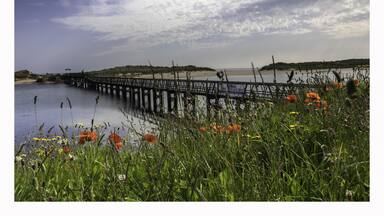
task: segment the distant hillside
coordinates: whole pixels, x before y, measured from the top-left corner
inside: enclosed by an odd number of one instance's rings
[[[16,71],[15,74],[15,79],[25,79],[29,78],[33,75],[30,71],[26,70],[18,70],[20,71]]]
[[[206,67],[197,67],[192,65],[182,66],[175,66],[174,68],[170,67],[160,66],[152,66],[152,67],[144,65],[129,65],[125,66],[119,66],[112,68],[102,69],[104,70],[93,71],[87,72],[87,74],[98,75],[106,75],[110,76],[125,75],[135,75],[148,74],[152,74],[152,72],[157,73],[168,73],[174,71],[172,70],[179,71],[214,71],[214,69]]]
[[[364,66],[369,66],[369,59],[346,59],[348,60],[328,61],[317,61],[311,62],[291,63],[279,62],[275,63],[276,70],[286,70],[293,69],[297,70],[302,69],[300,70],[313,69],[318,69],[339,68],[350,68]],[[270,65],[263,66],[260,70],[273,70],[273,64],[268,64]]]
[[[34,74],[28,70],[24,69],[26,70],[20,70],[15,72],[15,81],[30,80],[35,81],[38,83],[43,83],[48,81],[51,82],[60,82],[62,81],[61,76],[61,74],[49,74],[49,73],[42,75],[44,74]]]

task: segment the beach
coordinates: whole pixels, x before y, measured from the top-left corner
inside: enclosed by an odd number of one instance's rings
[[[15,80],[15,84],[31,84],[36,83],[36,79],[23,79],[19,80]]]

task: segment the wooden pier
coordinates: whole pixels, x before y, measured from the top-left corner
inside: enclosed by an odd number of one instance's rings
[[[154,79],[132,78],[108,77],[87,76],[83,73],[71,73],[66,75],[66,83],[80,88],[84,88],[98,91],[116,97],[127,100],[132,108],[141,110],[157,114],[171,113],[177,115],[181,112],[192,114],[196,114],[197,105],[201,100],[205,101],[205,110],[208,115],[220,108],[223,101],[229,101],[237,107],[239,107],[247,101],[252,100],[256,101],[261,100],[276,100],[284,98],[287,94],[295,94],[301,89],[316,89],[323,86],[315,85],[284,83],[272,83],[223,81],[201,80]]]

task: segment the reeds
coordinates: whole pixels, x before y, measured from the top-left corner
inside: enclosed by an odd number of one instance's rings
[[[170,115],[159,118],[152,118],[153,128],[143,125],[140,130],[136,130],[129,116],[122,128],[128,128],[128,136],[123,136],[120,129],[111,128],[110,124],[105,122],[103,126],[93,125],[100,97],[96,97],[94,110],[91,122],[91,132],[84,133],[91,138],[84,138],[84,143],[80,145],[81,136],[67,136],[67,128],[60,127],[62,133],[59,137],[48,134],[26,142],[38,145],[27,152],[23,144],[15,153],[15,201],[230,201],[366,201],[370,200],[369,154],[369,78],[354,74],[360,80],[349,79],[345,87],[338,88],[330,81],[316,76],[309,83],[319,83],[332,86],[330,89],[310,93],[313,89],[304,89],[292,93],[290,100],[248,102],[242,112],[231,108],[217,110],[217,115],[208,118],[198,112],[196,118],[183,118]],[[327,101],[327,107],[321,106],[323,101]],[[34,106],[36,107],[37,97],[34,97]],[[79,127],[82,132],[88,128]]]
[[[82,145],[78,145],[79,137],[67,138],[69,149],[64,150],[62,144],[64,137],[57,140],[49,139],[38,141],[41,145],[25,156],[24,149],[18,150],[15,161],[15,200],[20,201],[107,201],[292,201],[344,201],[369,200],[369,102],[369,85],[361,80],[354,93],[357,97],[350,99],[351,107],[344,103],[348,97],[348,86],[340,89],[334,88],[326,92],[318,92],[320,99],[328,101],[329,107],[325,109],[307,105],[304,101],[307,91],[298,92],[297,97],[291,104],[283,101],[273,102],[261,102],[254,104],[252,108],[242,112],[222,111],[210,119],[201,116],[193,120],[173,117],[157,118],[157,128],[153,131],[143,127],[142,131],[128,130],[138,138],[138,145],[129,145],[131,137],[112,138],[115,143],[109,144],[103,137],[108,137],[112,131],[120,136],[120,132],[106,124],[104,131],[93,125],[94,130],[99,138],[95,141],[87,141]]]

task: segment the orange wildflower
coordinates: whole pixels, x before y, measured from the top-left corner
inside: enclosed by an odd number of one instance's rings
[[[86,140],[87,141],[96,141],[97,139],[97,133],[94,131],[90,132],[92,131],[83,131],[81,132],[80,133],[80,137],[79,144],[84,144]]]
[[[238,124],[233,123],[231,124],[227,127],[227,131],[230,133],[239,132],[241,130],[241,126]]]
[[[222,126],[215,124],[214,124],[211,126],[213,130],[217,133],[221,133],[225,131],[225,128]]]
[[[72,150],[68,147],[70,146],[64,146],[63,148],[63,152],[67,154],[68,153]]]
[[[97,139],[97,135],[96,131],[92,131],[91,133],[90,131],[89,137],[90,141],[96,141]]]
[[[314,92],[308,92],[307,94],[306,92],[306,97],[311,100],[313,101],[314,100],[320,100],[320,97],[318,93]]]
[[[286,99],[289,103],[293,103],[297,102],[297,96],[295,95],[288,95],[286,98]]]
[[[359,86],[360,82],[360,81],[356,79],[354,80],[353,81],[355,86]]]
[[[148,133],[146,135],[145,133],[143,137],[144,139],[144,140],[151,144],[155,144],[157,142],[157,138],[154,134]]]
[[[123,146],[121,137],[117,134],[118,133],[113,132],[109,135],[109,140],[113,145],[114,143],[114,146],[117,151],[121,149]]]
[[[208,129],[205,127],[201,127],[197,130],[199,130],[199,132],[203,133],[207,132]]]
[[[122,140],[120,136],[114,132],[112,133],[111,133],[109,137],[109,141],[115,144],[123,142],[122,141]]]
[[[336,82],[335,81],[334,86],[336,89],[340,89],[343,88],[344,84],[340,82]]]
[[[332,90],[332,86],[330,85],[326,85],[325,88],[325,92],[327,92],[331,90]]]
[[[323,100],[321,101],[316,101],[314,105],[315,105],[315,107],[319,109],[322,108],[326,110],[328,108],[328,104],[327,101]]]
[[[117,142],[119,143],[115,143],[115,148],[116,150],[120,150],[123,146],[122,142]]]
[[[83,145],[85,142],[85,137],[81,136],[80,135],[79,144]]]
[[[307,105],[312,102],[310,99],[306,99],[305,98],[304,103]]]

